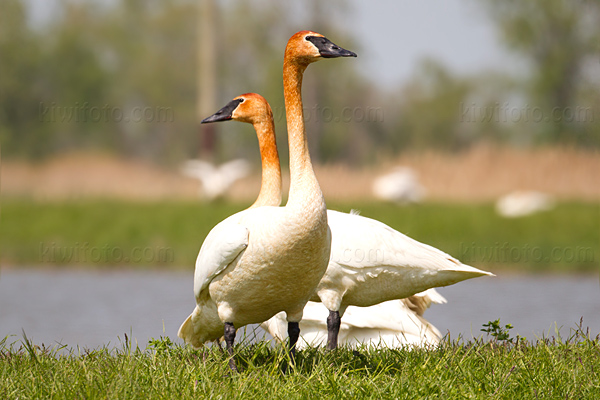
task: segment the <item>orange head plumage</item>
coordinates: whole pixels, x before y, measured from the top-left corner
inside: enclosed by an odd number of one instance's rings
[[[254,124],[272,121],[273,117],[272,111],[270,106],[264,97],[255,93],[247,93],[236,97],[226,105],[214,114],[204,119],[201,123],[208,123],[221,121],[234,120]]]
[[[302,30],[292,35],[287,44],[285,52],[285,59],[290,60],[294,60],[300,64],[307,65],[322,58],[351,57],[357,57],[355,53],[337,46],[321,34],[312,31]]]

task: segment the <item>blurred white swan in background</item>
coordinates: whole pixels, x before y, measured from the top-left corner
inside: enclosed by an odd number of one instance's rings
[[[181,173],[189,177],[200,180],[201,186],[200,195],[211,201],[223,197],[228,189],[238,180],[248,175],[250,168],[249,164],[246,160],[240,159],[236,159],[217,166],[203,160],[197,159],[193,159],[185,162],[181,168]]]
[[[536,191],[514,191],[498,199],[496,203],[496,210],[499,215],[509,218],[515,218],[530,215],[535,213],[552,209],[555,204],[554,199],[550,196],[544,193]]]
[[[390,201],[402,204],[418,203],[424,198],[425,192],[424,188],[419,184],[416,172],[411,168],[402,166],[398,166],[388,173],[380,176],[373,181],[372,190],[375,197],[381,200]]]
[[[433,303],[441,304],[446,303],[446,299],[433,288],[405,299],[387,301],[373,306],[365,307],[348,306],[341,322],[338,339],[338,343],[355,349],[363,345],[374,348],[431,347],[438,344],[442,336],[438,330],[422,316],[425,310]],[[305,306],[303,318],[300,323],[301,335],[296,347],[302,349],[308,347],[323,347],[327,345],[328,331],[326,320],[330,312],[322,303],[310,302]],[[283,312],[259,325],[281,343],[287,338],[287,323]]]

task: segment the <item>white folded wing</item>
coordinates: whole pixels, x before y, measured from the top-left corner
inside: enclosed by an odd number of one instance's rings
[[[408,299],[392,300],[368,307],[348,307],[341,321],[338,343],[352,348],[356,348],[364,345],[377,348],[389,348],[433,346],[440,342],[441,334],[437,329],[422,317],[422,312],[432,303],[446,303],[445,298],[432,288]],[[309,302],[304,310],[304,315],[300,324],[301,336],[297,346],[301,348],[309,347],[324,347],[327,342],[327,331],[326,320],[329,312],[321,303]],[[287,337],[287,324],[284,313],[280,313],[260,325],[278,340],[283,342]]]

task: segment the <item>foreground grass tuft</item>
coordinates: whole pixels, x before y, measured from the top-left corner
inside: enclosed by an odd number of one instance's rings
[[[236,374],[229,372],[226,355],[215,346],[199,351],[173,344],[168,337],[152,340],[145,349],[135,348],[126,340],[120,349],[105,348],[68,350],[59,346],[51,348],[33,345],[26,337],[19,341],[7,337],[0,341],[0,397],[4,399],[137,398],[287,398],[398,398],[405,399],[428,398],[562,398],[593,399],[600,398],[600,352],[599,339],[577,327],[568,338],[544,338],[534,342],[501,340],[462,342],[445,341],[436,349],[394,350],[378,350],[363,348],[356,351],[345,348],[330,352],[320,349],[308,349],[298,353],[296,367],[288,368],[288,357],[281,347],[262,342],[251,345],[243,344],[236,346],[236,359],[241,372]]]

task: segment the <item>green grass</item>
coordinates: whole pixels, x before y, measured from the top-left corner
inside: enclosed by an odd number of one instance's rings
[[[289,370],[287,357],[279,346],[273,347],[264,342],[236,346],[236,361],[241,371],[236,374],[228,370],[226,357],[214,347],[198,351],[172,344],[169,339],[152,340],[145,349],[133,348],[127,340],[120,349],[70,350],[40,347],[25,339],[11,343],[7,337],[0,344],[0,397],[4,399],[159,398],[168,399],[191,398],[242,398],[246,399],[283,398],[376,398],[419,399],[493,398],[512,399],[557,398],[600,399],[600,352],[599,339],[590,337],[579,328],[572,331],[569,338],[538,339],[535,343],[515,340],[507,341],[443,342],[438,348],[429,350],[362,349],[355,351],[344,348],[331,352],[320,349],[308,349],[298,353],[296,367]]]
[[[0,229],[0,260],[5,265],[26,266],[147,267],[192,268],[202,241],[213,226],[229,215],[245,208],[248,204],[179,202],[143,203],[93,200],[61,203],[26,200],[4,199],[1,204]],[[558,271],[569,272],[596,271],[600,262],[600,205],[592,203],[573,203],[561,204],[553,210],[518,219],[505,219],[496,215],[491,204],[468,205],[427,203],[409,207],[402,207],[381,203],[329,204],[330,208],[345,211],[355,208],[361,210],[362,215],[379,220],[416,239],[436,247],[474,266],[494,271],[507,268],[522,271]]]

